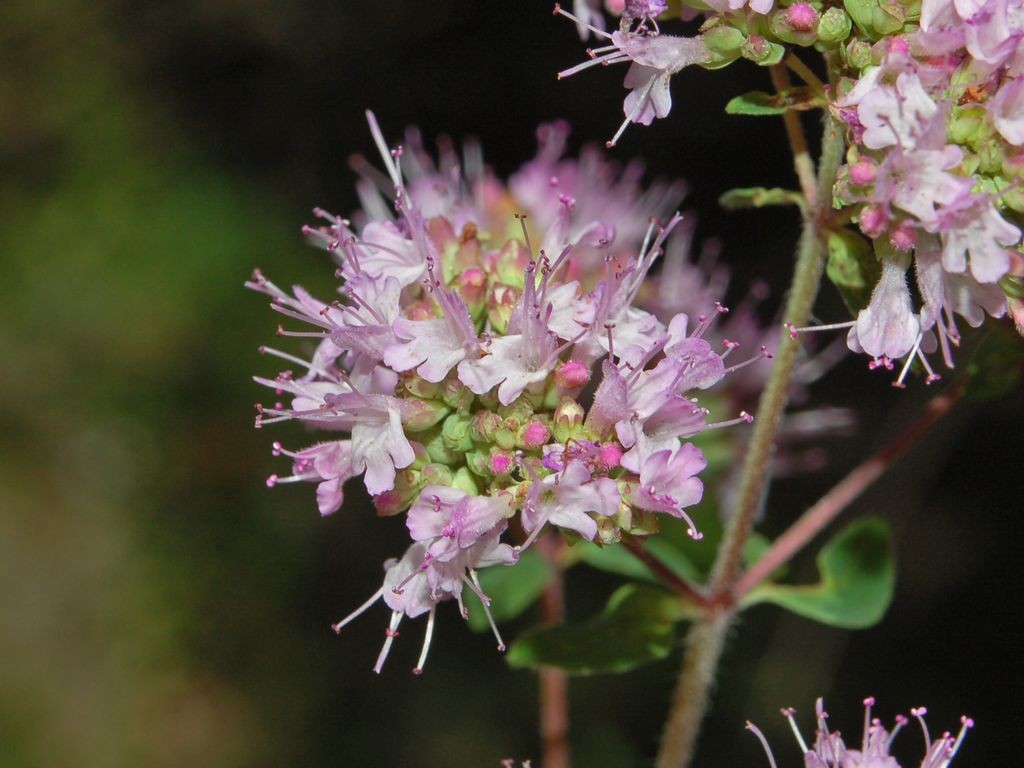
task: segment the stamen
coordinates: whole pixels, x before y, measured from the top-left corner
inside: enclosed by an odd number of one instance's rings
[[[754,724],[747,720],[746,729],[752,732],[760,742],[765,752],[770,764],[770,768],[778,768],[766,738],[760,730]]]
[[[635,104],[620,127],[611,140],[606,142],[606,147],[610,149],[614,147],[623,134],[626,128],[642,110],[657,79],[662,73],[658,70],[649,80]]]
[[[865,708],[863,734],[862,737],[862,753],[866,755],[868,747],[868,739],[871,723],[871,709],[875,702],[874,697],[868,697],[863,702]]]
[[[429,612],[422,649],[416,665],[413,670],[414,675],[422,675],[431,643],[435,622],[436,607],[432,607]]]
[[[768,352],[766,347],[762,345],[760,348],[759,354],[745,361],[725,369],[724,373],[728,374],[736,371],[762,360],[771,359],[773,356]]]
[[[340,633],[341,629],[367,610],[379,600],[383,596],[384,587],[382,586],[365,602],[354,611],[340,621],[331,626],[335,633]]]
[[[389,626],[385,631],[386,637],[381,651],[373,668],[374,673],[380,674],[383,666],[389,653],[394,640],[398,635],[397,629],[404,615],[403,611],[393,611]]]
[[[499,652],[505,652],[506,646],[495,623],[489,607],[489,601],[481,600],[487,620],[498,644],[497,647]],[[479,594],[482,594],[477,571],[471,568],[469,571],[472,581],[480,591]]]
[[[827,331],[842,330],[852,327],[856,324],[856,320],[847,322],[813,326],[797,327],[792,323],[787,323],[783,326],[789,331],[790,338],[797,339],[797,334],[801,333]]]
[[[781,713],[788,721],[792,731],[794,734],[802,752],[806,753],[810,751],[807,746],[797,725],[794,717],[796,710],[790,707],[782,709]]]
[[[395,160],[385,141],[381,130],[373,112],[369,110],[365,112],[373,140],[383,161],[388,174],[397,190],[401,190],[402,186],[402,180]]]
[[[967,730],[974,727],[974,722],[972,718],[966,716],[962,716],[960,721],[961,723],[961,728],[955,741],[951,748],[948,757],[950,761],[958,751],[966,735]]]
[[[920,724],[925,741],[926,751],[930,748],[932,742],[930,736],[924,717],[927,713],[927,709],[925,707],[911,708],[910,715],[917,719]]]
[[[893,386],[901,389],[905,388],[904,380],[917,353],[918,353],[923,336],[923,334],[919,333],[909,354],[907,355],[906,360],[896,381],[893,382]]]
[[[562,9],[560,3],[555,3],[553,11],[553,15],[561,15],[571,20],[577,24],[585,27],[598,36],[612,40],[612,36],[606,32],[584,22],[574,15]]]
[[[753,423],[754,416],[745,411],[741,411],[739,416],[737,418],[720,422],[710,423],[705,425],[704,429],[719,429],[736,425],[742,423],[750,424]]]

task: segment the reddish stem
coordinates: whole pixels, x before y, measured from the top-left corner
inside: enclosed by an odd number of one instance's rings
[[[710,603],[707,595],[678,575],[653,554],[644,548],[640,542],[630,539],[624,539],[622,545],[656,575],[675,590],[701,607],[707,607]]]
[[[961,382],[929,402],[924,412],[905,430],[852,471],[800,517],[789,529],[776,540],[766,554],[743,574],[733,587],[731,595],[733,601],[738,601],[779,567],[787,562],[867,488],[884,473],[888,466],[922,437],[932,425],[944,416],[960,398],[964,389]]]
[[[542,667],[539,671],[539,691],[540,725],[542,744],[542,765],[546,768],[570,768],[568,678],[565,672],[555,667]],[[542,594],[540,606],[541,623],[547,625],[562,624],[565,618],[563,572],[558,563],[558,552],[561,542],[546,536],[538,545],[553,569],[554,575]]]

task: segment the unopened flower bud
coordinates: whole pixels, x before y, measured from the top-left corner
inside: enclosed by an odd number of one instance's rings
[[[575,436],[578,429],[582,424],[585,412],[582,406],[571,398],[565,397],[561,401],[555,411],[553,429],[553,433],[557,441],[564,442]]]
[[[455,413],[450,415],[445,419],[441,433],[447,447],[453,451],[465,453],[473,448],[473,440],[471,430],[472,416]]]
[[[873,205],[867,205],[861,211],[859,217],[859,222],[861,230],[870,238],[875,238],[882,234],[888,223],[889,219],[887,214],[881,206]]]
[[[516,240],[509,240],[502,247],[499,252],[491,257],[488,264],[491,271],[497,275],[497,281],[518,288],[522,288],[524,272],[531,259],[531,254],[524,244]]]
[[[852,30],[852,21],[849,15],[841,8],[836,6],[826,10],[819,20],[817,31],[819,44],[823,44],[830,47],[842,42],[848,38]]]
[[[458,247],[450,261],[451,268],[456,271],[467,271],[473,269],[480,269],[483,264],[480,242],[477,238],[477,229],[474,223],[468,221],[459,237],[460,243]]]
[[[410,468],[396,471],[395,483],[393,489],[374,496],[373,503],[379,516],[390,516],[405,511],[416,498],[424,484],[422,481],[421,472]]]
[[[437,315],[433,305],[425,300],[419,300],[411,303],[405,311],[405,315],[411,320],[419,321],[436,319]]]
[[[790,27],[794,30],[800,32],[805,32],[813,30],[817,26],[819,19],[818,13],[809,3],[803,2],[797,2],[790,6],[786,11],[786,19]]]
[[[889,236],[891,245],[895,248],[902,251],[909,251],[915,247],[917,238],[916,231],[907,220],[901,222],[891,231]]]
[[[440,384],[428,382],[423,379],[412,370],[401,375],[401,382],[406,391],[418,399],[425,400],[434,400],[439,398],[441,394],[442,388]]]
[[[505,475],[511,472],[514,462],[510,454],[503,452],[495,452],[490,456],[489,463],[490,472],[496,475]]]
[[[569,360],[558,368],[555,373],[555,383],[560,395],[573,394],[590,381],[590,368],[577,360]]]
[[[769,29],[773,35],[784,42],[802,46],[811,46],[817,39],[818,14],[811,5],[802,2],[795,4],[789,8],[779,9],[770,16],[769,23]]]
[[[493,329],[500,334],[504,334],[511,316],[519,297],[519,290],[508,284],[498,282],[493,285],[487,297],[487,315]]]
[[[906,9],[894,0],[887,2],[882,2],[872,11],[871,20],[871,26],[879,35],[892,35],[901,30],[906,22]]]
[[[740,53],[744,58],[763,66],[769,66],[780,62],[785,53],[785,49],[776,43],[772,43],[763,36],[754,34],[747,37],[740,49]]]
[[[875,182],[877,165],[872,161],[868,159],[862,159],[849,166],[849,176],[850,180],[854,185],[861,186],[866,186]]]
[[[442,464],[432,463],[427,463],[421,471],[421,479],[424,485],[450,485],[453,474],[450,468]]]
[[[441,385],[441,399],[454,410],[463,411],[468,410],[473,401],[474,397],[473,393],[457,378],[453,377],[448,377]]]
[[[717,69],[725,66],[739,58],[746,36],[742,31],[723,22],[719,19],[714,19],[720,22],[710,27],[706,25],[701,28],[706,30],[701,36],[710,56],[699,65],[707,69]]]
[[[470,495],[478,495],[480,490],[468,468],[463,466],[455,472],[451,483],[452,487],[459,489]]]
[[[482,410],[474,414],[471,434],[477,442],[489,443],[493,442],[495,432],[502,426],[503,422],[502,418],[497,414],[492,411],[486,410]]]
[[[486,308],[487,300],[487,277],[482,269],[474,267],[465,270],[456,277],[455,287],[460,297],[474,320],[479,319]]]
[[[606,471],[619,467],[623,453],[622,448],[616,443],[610,443],[602,446],[599,453],[599,462]]]
[[[854,69],[861,70],[872,64],[872,51],[871,46],[868,42],[854,38],[843,50],[844,57],[849,66]]]
[[[405,399],[404,404],[409,413],[403,415],[403,424],[406,430],[413,432],[419,432],[431,428],[440,422],[450,411],[449,407],[442,402],[433,400]]]
[[[535,449],[541,447],[549,441],[550,435],[550,431],[546,425],[542,422],[537,420],[531,420],[522,428],[520,439],[520,444],[527,449]]]

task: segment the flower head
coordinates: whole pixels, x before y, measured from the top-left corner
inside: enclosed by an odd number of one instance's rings
[[[863,732],[860,744],[848,747],[838,731],[829,731],[828,716],[821,699],[817,700],[815,708],[817,725],[814,742],[809,748],[795,722],[793,709],[783,709],[782,713],[788,720],[802,752],[806,768],[900,768],[900,763],[890,754],[891,746],[897,734],[909,722],[905,716],[899,715],[892,730],[887,730],[877,718],[873,718],[871,711],[876,701],[871,696],[864,701],[865,710]],[[973,720],[962,716],[960,729],[956,738],[947,731],[933,741],[924,720],[926,709],[922,707],[910,710],[911,716],[919,722],[925,740],[925,752],[919,768],[947,768],[961,746],[967,730],[973,726]],[[776,763],[766,739],[756,726],[748,722],[747,727],[760,741],[773,768]]]
[[[489,600],[476,577],[479,568],[513,565],[539,535],[554,528],[607,545],[626,534],[650,535],[651,525],[633,528],[631,510],[684,518],[694,539],[701,534],[687,512],[702,500],[704,456],[688,439],[712,425],[696,396],[732,371],[704,337],[723,307],[693,322],[678,314],[666,323],[636,305],[645,277],[682,220],[678,214],[657,222],[681,191],[677,185],[659,185],[646,195],[639,189],[636,165],[621,172],[592,152],[579,162],[562,159],[565,126],[541,129],[539,154],[505,186],[489,174],[474,151],[462,159],[446,154],[436,164],[412,132],[406,148],[389,149],[372,115],[367,116],[386,174],[372,173],[358,161],[364,210],[350,221],[317,209],[320,226],[304,228],[308,238],[334,256],[341,281],[335,301],[319,301],[298,286],[287,294],[257,272],[248,286],[270,297],[275,311],[307,327],[278,333],[314,342],[308,359],[269,347],[263,350],[293,367],[257,382],[292,400],[258,406],[258,427],[291,420],[335,432],[337,438],[296,452],[274,449],[293,459],[292,475],[267,482],[315,481],[321,514],[334,513],[342,504],[344,482],[359,475],[382,515],[405,514],[411,545],[400,559],[388,562],[382,588],[335,628],[339,629],[381,599],[393,611],[375,670],[380,671],[402,620],[428,615],[420,671],[431,642],[437,605],[452,599],[465,616],[464,590],[477,594],[489,618]],[[524,537],[516,544],[504,541],[515,518]],[[579,400],[592,378],[597,388],[591,402]]]

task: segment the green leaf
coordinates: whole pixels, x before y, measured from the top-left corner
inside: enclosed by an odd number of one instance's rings
[[[751,91],[733,98],[726,104],[725,111],[729,114],[748,115],[752,116],[773,115],[783,114],[787,111],[787,107],[781,103],[777,96],[759,91]]]
[[[880,264],[868,240],[858,233],[847,229],[829,232],[827,244],[828,252],[826,273],[830,281],[835,285],[848,309],[854,315],[868,305],[873,290],[881,275]]]
[[[582,623],[539,628],[528,632],[513,643],[507,656],[508,663],[515,668],[557,667],[573,674],[590,674],[604,672],[625,672],[643,664],[663,658],[671,652],[676,642],[675,623],[687,615],[687,602],[653,585],[627,584],[614,592],[602,613]]]
[[[482,590],[491,600],[490,609],[496,622],[511,620],[520,614],[536,601],[551,580],[554,574],[552,568],[537,551],[530,549],[523,553],[514,566],[494,566],[480,571],[479,576]],[[489,627],[483,608],[475,594],[468,600],[473,604],[469,611],[469,627],[478,632],[487,631]]]
[[[872,626],[882,618],[891,601],[895,579],[894,566],[890,549],[888,525],[882,520],[871,518],[853,523],[842,531],[822,550],[817,559],[821,577],[819,584],[800,586],[765,584],[753,590],[743,601],[744,607],[764,602],[773,603],[804,617],[832,626],[852,629]]]
[[[803,199],[799,192],[778,188],[753,187],[749,188],[735,188],[724,193],[719,199],[719,203],[723,208],[731,210],[755,207],[756,208],[773,205],[803,205]]]
[[[825,103],[820,93],[807,86],[798,86],[773,94],[757,91],[748,92],[735,97],[726,104],[725,111],[729,114],[756,116],[779,115],[791,110],[802,111],[822,107]]]

